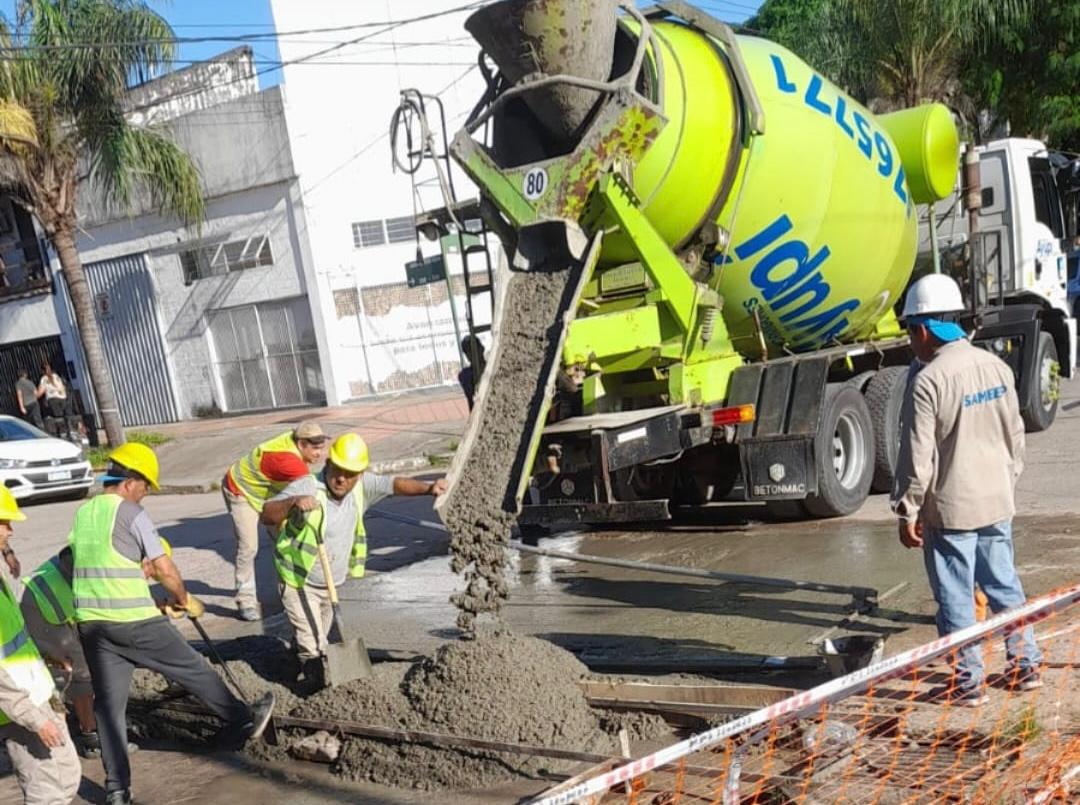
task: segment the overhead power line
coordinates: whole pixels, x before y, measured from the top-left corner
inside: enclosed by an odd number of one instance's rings
[[[478,8],[488,4],[493,0],[475,0],[464,5],[400,20],[392,20],[381,22],[369,22],[329,27],[212,36],[180,37],[123,41],[74,42],[52,45],[28,45],[0,46],[0,53],[23,52],[46,52],[50,51],[142,46],[160,44],[181,44],[255,42],[278,39],[282,37],[295,37],[327,33],[338,33],[384,27],[388,30],[405,25]],[[334,43],[339,45],[348,44],[347,40]]]

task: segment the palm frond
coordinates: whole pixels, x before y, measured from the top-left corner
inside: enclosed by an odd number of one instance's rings
[[[18,155],[38,146],[37,128],[32,113],[25,107],[16,101],[0,99],[0,145],[7,151]]]
[[[200,174],[191,159],[167,134],[148,128],[134,128],[118,117],[111,126],[101,128],[102,139],[91,144],[91,177],[108,201],[122,208],[131,208],[140,189],[146,191],[154,207],[161,211],[176,214],[188,224],[199,224],[206,213]]]

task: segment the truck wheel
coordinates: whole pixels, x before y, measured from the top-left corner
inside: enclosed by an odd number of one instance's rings
[[[740,471],[738,451],[731,445],[706,445],[687,452],[683,459],[675,465],[675,480],[674,497],[677,504],[695,506],[721,500],[731,492],[738,479]]]
[[[871,490],[875,492],[890,492],[893,485],[895,468],[899,449],[900,429],[900,415],[909,371],[908,367],[886,367],[875,374],[865,389],[865,398],[873,426],[875,452],[874,469]]]
[[[1056,346],[1050,333],[1040,332],[1036,358],[1036,375],[1037,389],[1031,406],[1021,414],[1028,432],[1040,432],[1049,428],[1055,420],[1060,396],[1060,367]]]
[[[873,428],[867,404],[861,393],[851,386],[830,384],[827,389],[822,412],[821,426],[816,438],[815,455],[818,493],[806,498],[805,505],[809,513],[818,517],[831,517],[848,515],[860,508],[868,496],[874,469],[874,447]]]

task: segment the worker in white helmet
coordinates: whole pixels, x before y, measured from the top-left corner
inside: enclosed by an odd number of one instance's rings
[[[941,636],[975,624],[975,584],[983,590],[994,613],[1024,604],[1026,599],[1014,565],[1011,523],[1014,512],[1014,486],[1023,468],[1024,432],[1012,370],[998,357],[971,344],[955,317],[965,309],[958,284],[946,275],[933,274],[918,279],[908,290],[902,316],[919,363],[911,370],[901,415],[901,440],[891,504],[898,517],[899,539],[906,548],[923,548],[927,576],[938,606],[937,627]],[[1030,627],[1006,636],[1009,687],[1028,691],[1041,686],[1039,667],[1041,658]],[[959,652],[949,699],[963,706],[978,706],[989,700],[983,689],[984,673],[981,648],[975,644]]]

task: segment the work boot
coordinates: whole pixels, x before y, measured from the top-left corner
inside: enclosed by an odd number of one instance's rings
[[[321,690],[326,686],[325,681],[323,663],[321,658],[316,657],[308,659],[302,661],[301,668],[302,680],[299,685],[301,695],[310,695]]]
[[[114,791],[108,792],[106,796],[106,805],[134,805],[130,792],[128,789]]]
[[[236,722],[226,725],[218,734],[216,742],[220,748],[235,751],[241,750],[249,740],[256,739],[262,736],[272,717],[275,700],[273,693],[268,692],[250,707],[248,719],[242,723]]]
[[[238,605],[238,615],[239,619],[249,622],[255,622],[261,620],[261,615],[257,606],[248,604],[246,605]]]

